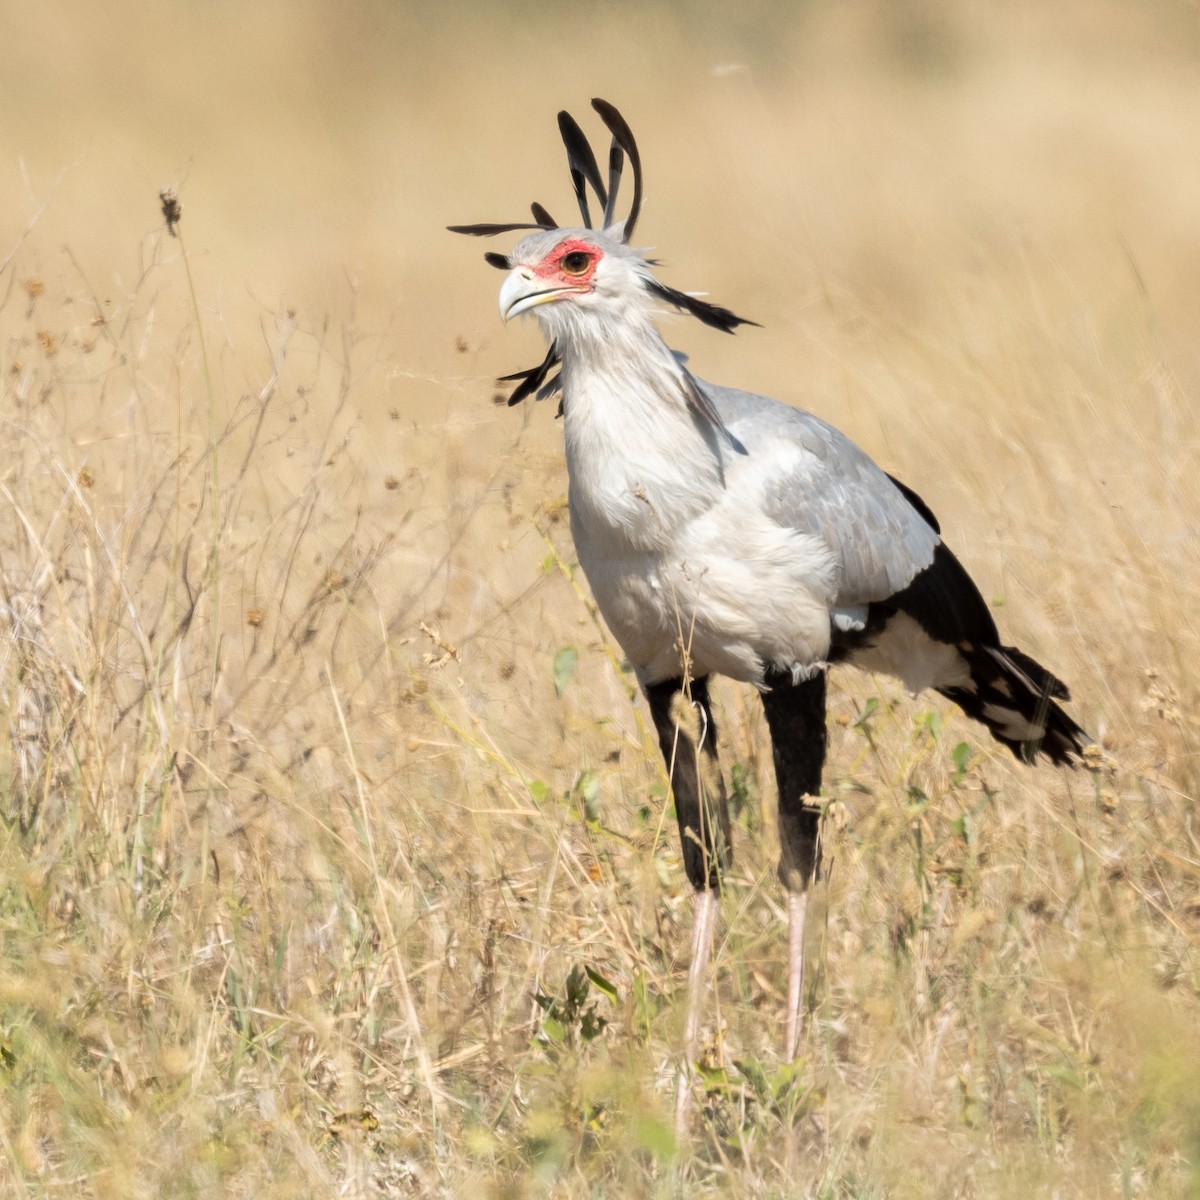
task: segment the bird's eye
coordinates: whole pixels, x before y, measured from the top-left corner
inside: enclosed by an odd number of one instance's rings
[[[564,255],[560,262],[561,270],[570,275],[581,275],[586,272],[591,262],[591,257],[584,251],[575,251]]]

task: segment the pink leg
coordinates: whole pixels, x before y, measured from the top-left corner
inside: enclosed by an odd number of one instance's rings
[[[789,933],[788,938],[788,982],[784,1053],[786,1061],[791,1062],[795,1059],[800,1037],[803,1031],[803,1015],[804,939],[807,898],[807,892],[788,892]]]
[[[692,1066],[696,1056],[701,1011],[719,896],[715,889],[706,889],[695,892],[694,911],[687,993],[687,1011],[684,1036],[684,1059],[677,1082],[676,1113],[676,1135],[681,1141],[686,1137],[691,1094]]]

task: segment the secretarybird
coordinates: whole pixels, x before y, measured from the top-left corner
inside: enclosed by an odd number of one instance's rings
[[[452,226],[451,231],[481,236],[534,229],[506,256],[489,252],[487,262],[508,272],[498,296],[503,320],[533,311],[550,344],[540,366],[504,378],[519,382],[509,402],[561,393],[571,528],[579,560],[601,613],[632,665],[650,708],[671,781],[687,875],[696,892],[685,1046],[693,1054],[721,875],[730,862],[728,803],[719,768],[708,680],[715,673],[758,688],[769,728],[779,797],[780,877],[789,899],[789,956],[785,1055],[793,1058],[800,1034],[806,897],[819,863],[819,798],[826,747],[826,668],[840,662],[898,677],[912,694],[931,687],[952,700],[1027,763],[1042,755],[1066,765],[1092,741],[1055,701],[1069,698],[1065,685],[1023,651],[1002,644],[991,613],[966,571],[940,537],[938,523],[927,505],[837,430],[811,414],[768,398],[702,381],[666,346],[653,321],[663,303],[728,333],[748,322],[728,310],[668,287],[650,272],[654,263],[630,245],[642,198],[641,159],[628,125],[613,105],[597,98],[592,105],[612,136],[606,181],[579,125],[564,111],[558,118],[583,227],[559,227],[542,205],[532,204],[533,222]],[[627,216],[617,217],[617,189],[626,160],[633,171],[633,192]],[[588,187],[603,210],[593,226]]]

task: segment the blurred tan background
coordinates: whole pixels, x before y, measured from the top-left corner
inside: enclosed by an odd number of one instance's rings
[[[1136,259],[1153,302],[1172,314],[1194,297],[1195,215],[1200,184],[1195,108],[1200,40],[1194,7],[1186,3],[940,4],[932,0],[896,3],[691,5],[140,4],[118,2],[84,8],[58,3],[6,7],[0,217],[10,242],[44,201],[31,266],[53,267],[60,244],[70,245],[102,290],[136,271],[139,242],[158,227],[155,194],[167,182],[181,188],[202,300],[233,326],[258,304],[343,315],[350,278],[360,289],[360,321],[389,330],[390,348],[418,373],[443,374],[452,362],[443,331],[500,339],[489,301],[497,278],[478,269],[471,245],[441,232],[449,221],[518,219],[535,197],[566,221],[573,208],[553,118],[560,106],[583,114],[591,94],[608,96],[626,112],[643,146],[649,195],[644,236],[657,246],[673,284],[711,290],[767,326],[734,342],[708,338],[707,358],[780,393],[821,372],[827,308],[848,293],[863,307],[884,300],[898,322],[939,321],[947,287],[973,277],[986,296],[990,277],[1052,262],[1079,296],[1078,319],[1103,320]],[[499,342],[503,358],[520,334]]]

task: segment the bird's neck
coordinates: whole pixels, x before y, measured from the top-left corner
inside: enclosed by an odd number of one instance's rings
[[[619,321],[580,322],[560,335],[558,343],[563,360],[564,390],[576,390],[598,384],[616,387],[639,380],[665,390],[671,377],[678,373],[676,361],[654,325],[639,315]]]
[[[721,434],[689,402],[688,381],[682,367],[649,320],[607,327],[602,338],[561,338],[565,450],[571,486],[573,520],[595,517],[629,529],[665,532],[709,506],[723,479]]]
[[[715,431],[692,410],[686,373],[648,316],[638,313],[620,322],[591,323],[585,328],[569,330],[557,340],[562,359],[563,406],[568,444],[575,434],[589,429],[594,437],[609,435],[628,451],[647,450],[654,454],[691,453],[703,458],[720,456]]]

